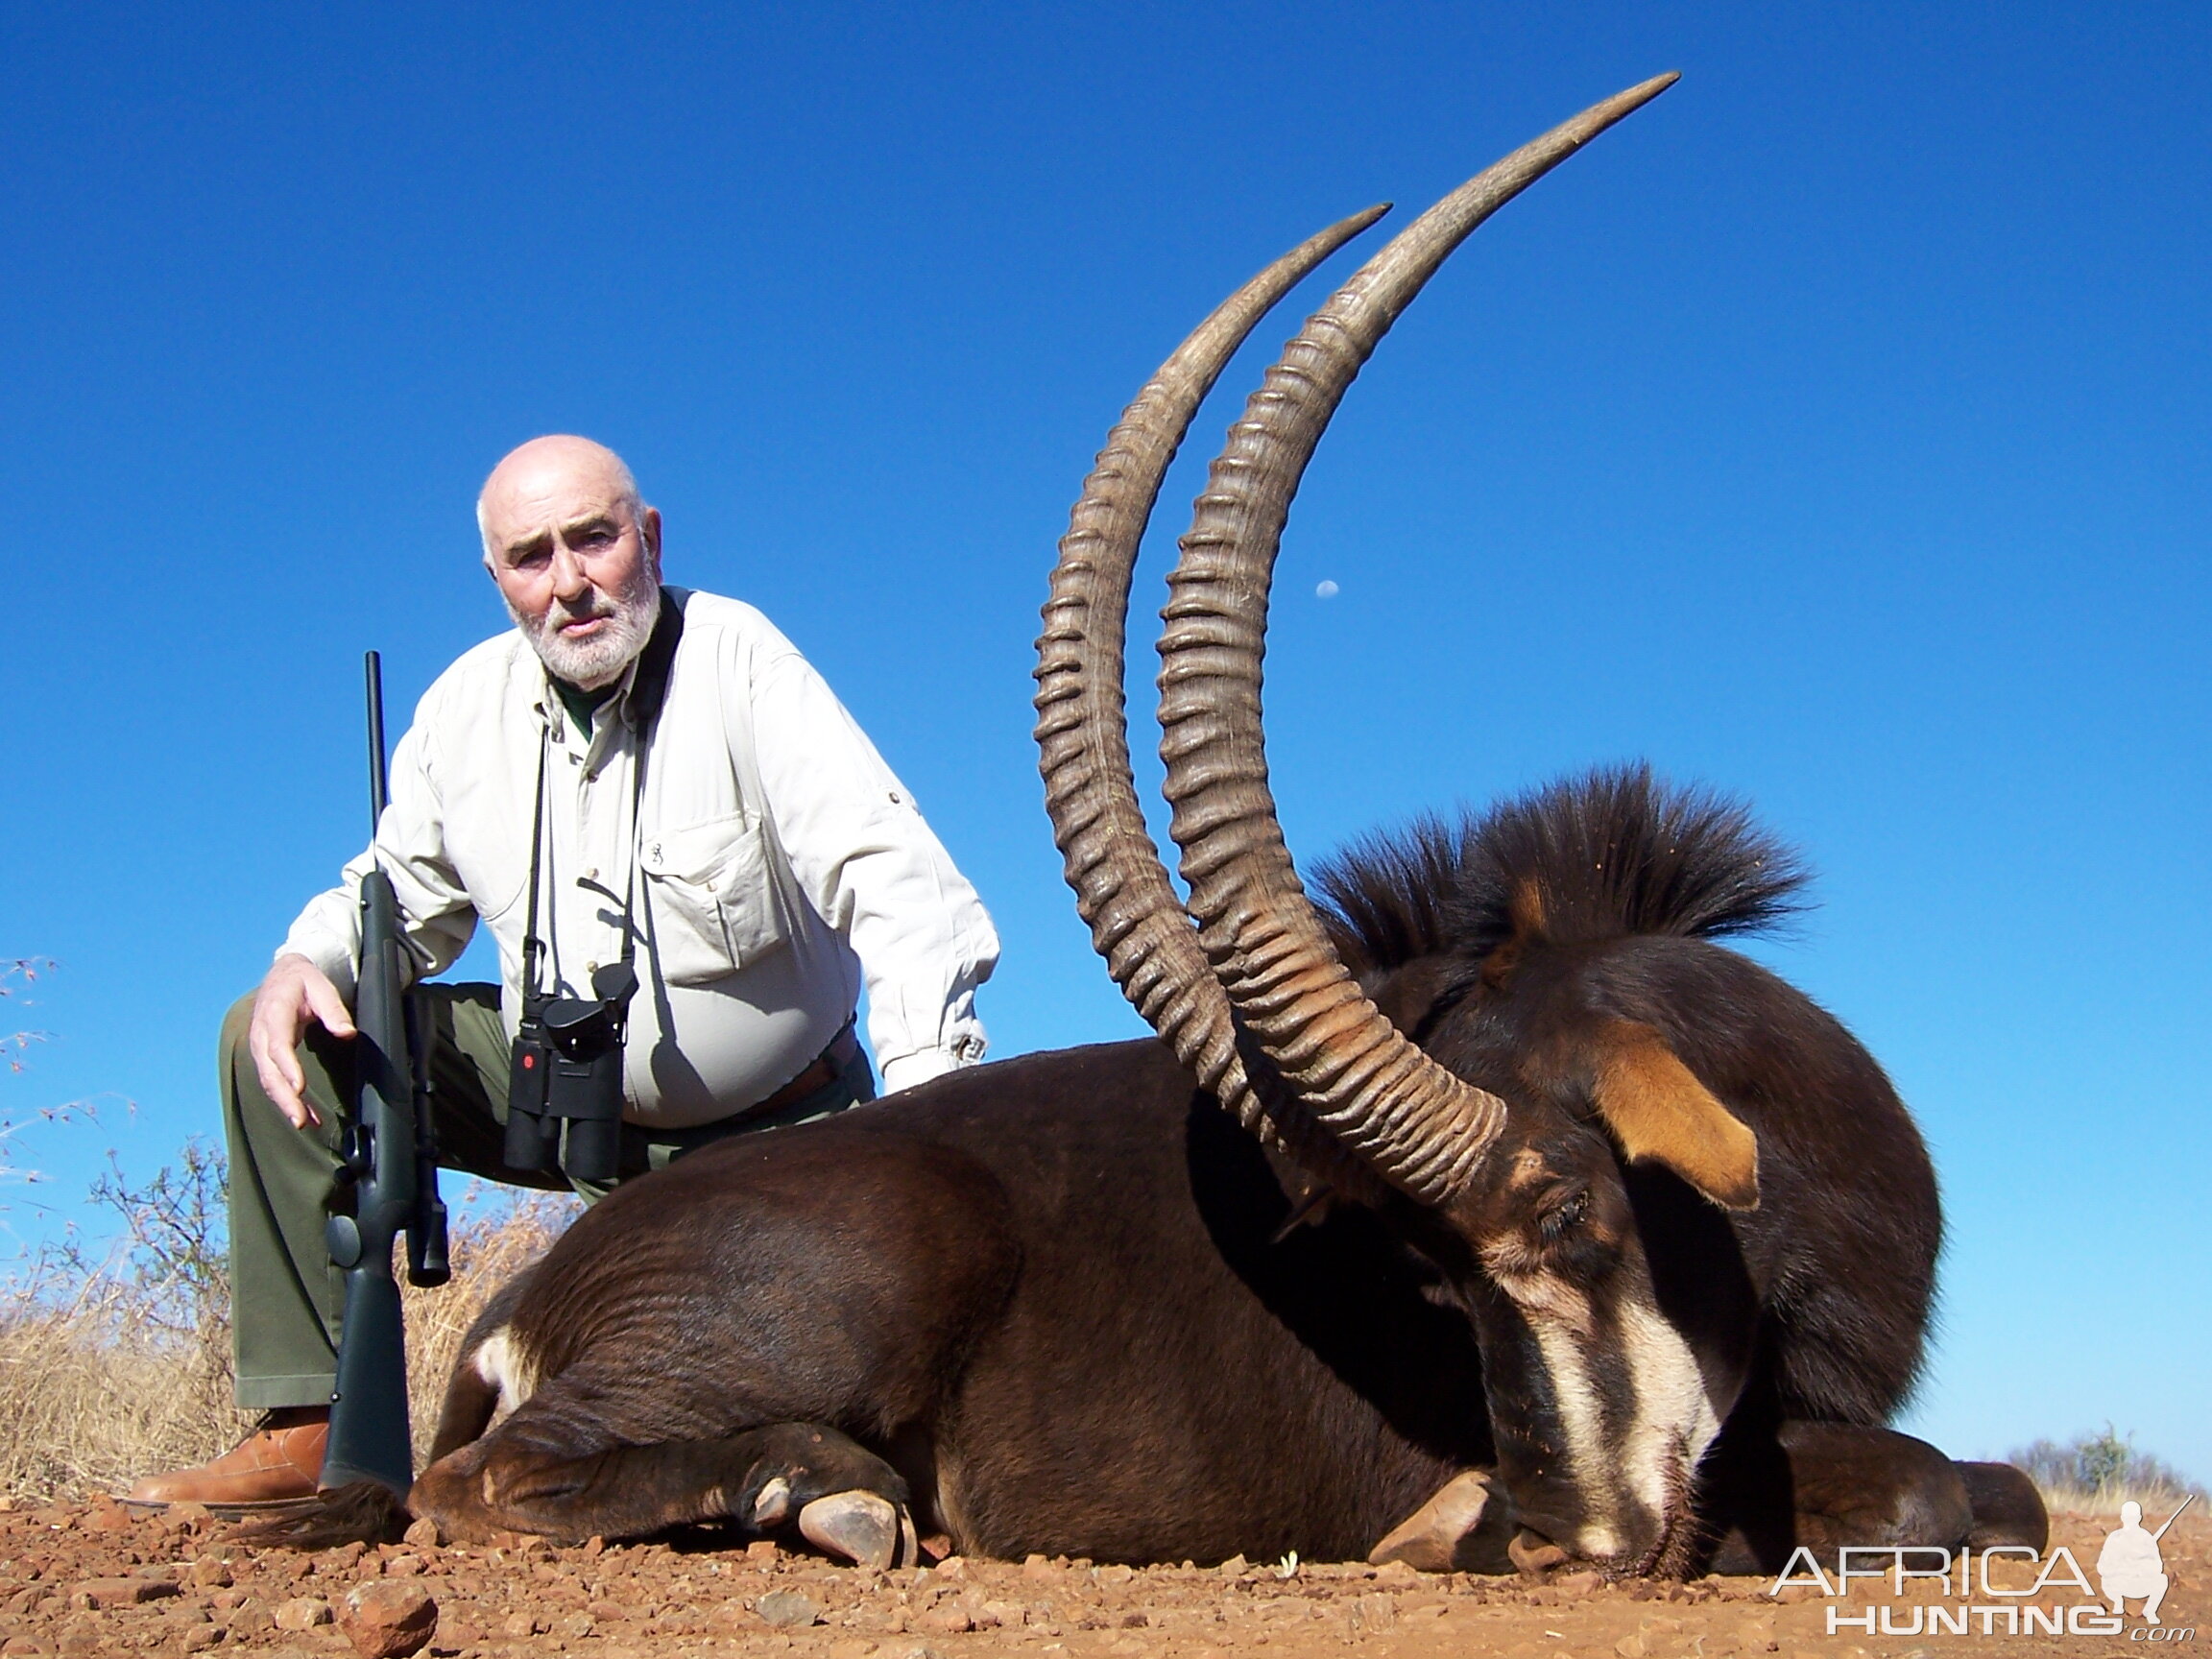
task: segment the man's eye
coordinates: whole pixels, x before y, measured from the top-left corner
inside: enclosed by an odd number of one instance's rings
[[[1587,1190],[1582,1190],[1549,1212],[1539,1221],[1540,1233],[1547,1241],[1556,1241],[1579,1224],[1587,1214],[1591,1200]]]

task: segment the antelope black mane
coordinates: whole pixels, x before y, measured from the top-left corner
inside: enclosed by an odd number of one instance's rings
[[[1743,805],[1703,789],[1672,786],[1641,765],[1597,769],[1453,821],[1424,815],[1401,830],[1367,835],[1322,863],[1313,879],[1334,945],[1352,972],[1385,971],[1434,953],[1482,958],[1516,937],[1565,944],[1647,934],[1713,938],[1768,932],[1806,906],[1801,895],[1810,876],[1794,853],[1756,825]]]

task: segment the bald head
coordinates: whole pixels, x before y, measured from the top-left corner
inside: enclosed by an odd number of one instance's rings
[[[568,495],[579,490],[608,505],[624,506],[632,521],[641,520],[645,508],[632,471],[618,454],[597,442],[575,435],[554,434],[532,439],[508,453],[493,469],[480,491],[476,514],[488,564],[494,563],[494,523],[506,526],[512,519],[532,517],[557,495]]]
[[[660,516],[642,503],[632,471],[613,450],[582,437],[556,435],[535,439],[512,451],[493,469],[478,497],[478,517],[486,565],[519,627],[554,675],[589,689],[610,683],[621,673],[648,638],[659,606]]]

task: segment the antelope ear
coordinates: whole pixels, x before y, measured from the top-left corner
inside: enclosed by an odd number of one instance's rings
[[[1612,1022],[1599,1039],[1594,1094],[1597,1105],[1630,1161],[1650,1159],[1674,1171],[1708,1199],[1730,1210],[1748,1211],[1759,1205],[1757,1136],[1698,1081],[1654,1028],[1639,1022]]]
[[[1455,956],[1432,955],[1415,959],[1380,976],[1362,977],[1362,988],[1382,1014],[1408,1039],[1416,1042],[1443,994],[1454,987],[1466,972],[1464,961]]]

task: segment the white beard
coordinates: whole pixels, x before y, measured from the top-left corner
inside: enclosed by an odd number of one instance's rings
[[[609,597],[593,587],[578,596],[572,608],[553,599],[543,618],[535,624],[509,605],[510,615],[551,674],[589,692],[615,681],[646,645],[658,615],[660,597],[655,574],[642,560],[629,591]],[[599,617],[611,619],[596,635],[583,640],[569,640],[559,632],[563,624]]]

